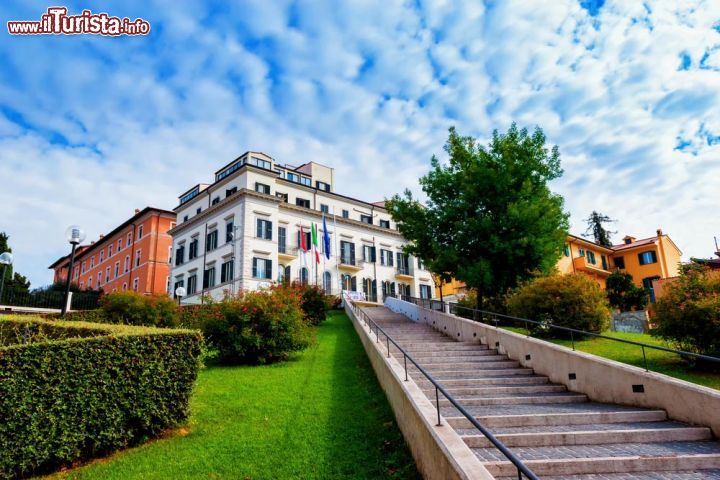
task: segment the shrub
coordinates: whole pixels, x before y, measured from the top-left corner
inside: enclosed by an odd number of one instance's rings
[[[611,306],[621,311],[642,310],[646,307],[649,301],[649,295],[645,289],[635,285],[631,275],[627,273],[618,272],[614,272],[606,279],[606,291],[609,302]]]
[[[101,308],[107,322],[112,323],[165,327],[173,327],[179,325],[178,307],[168,295],[154,295],[148,296],[132,291],[125,291],[108,294],[101,299]]]
[[[9,317],[0,321],[1,331],[31,333],[14,337],[19,343],[0,346],[0,478],[11,478],[39,473],[77,460],[105,454],[115,449],[135,444],[185,421],[188,413],[188,402],[200,363],[202,340],[201,333],[194,331],[96,324]],[[9,334],[4,337],[9,344],[14,335]]]
[[[106,315],[103,309],[98,308],[94,310],[83,310],[67,312],[66,315],[65,320],[70,321],[91,322],[94,323],[109,323]]]
[[[342,303],[342,298],[338,295],[325,295],[324,300],[325,300],[326,310],[330,310],[339,309]]]
[[[710,271],[703,267],[695,265],[683,268],[679,278],[665,286],[663,294],[655,303],[654,308],[656,327],[652,334],[661,337],[682,350],[720,357],[720,273]]]
[[[518,287],[508,298],[507,306],[511,315],[538,321],[546,321],[556,325],[597,333],[606,329],[609,323],[609,309],[605,295],[599,284],[582,274],[569,274],[539,277]],[[553,336],[565,336],[558,330],[551,329],[547,333]],[[544,333],[546,329],[537,326],[532,330],[536,333]]]
[[[216,351],[219,362],[226,364],[262,364],[284,359],[292,352],[303,350],[311,343],[311,329],[304,319],[301,307],[302,295],[297,288],[281,286],[262,291],[246,292],[234,297],[227,297],[221,301],[200,306],[184,307],[182,316],[184,325],[201,329],[210,347]]]
[[[301,290],[302,299],[301,306],[305,321],[311,325],[318,325],[326,319],[327,306],[323,290],[318,287],[309,285],[301,285],[297,287]]]

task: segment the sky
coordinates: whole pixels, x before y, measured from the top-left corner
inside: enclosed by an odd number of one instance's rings
[[[469,1],[295,1],[179,2],[144,0],[92,2],[66,4],[71,14],[86,8],[122,17],[143,18],[151,23],[150,35],[134,37],[64,36],[10,36],[4,23],[9,20],[38,20],[50,3],[2,1],[3,30],[0,39],[0,228],[9,234],[17,269],[37,287],[51,283],[50,263],[70,250],[63,233],[71,223],[83,226],[93,241],[148,205],[168,209],[176,207],[178,195],[197,183],[211,181],[213,172],[247,150],[263,151],[284,165],[315,161],[335,168],[337,192],[374,202],[409,188],[418,194],[418,178],[428,170],[432,154],[442,157],[449,126],[486,142],[494,129],[505,131],[513,121],[522,127],[542,127],[550,143],[559,146],[564,174],[551,188],[564,196],[574,234],[585,233],[584,219],[595,209],[617,220],[612,226],[616,243],[627,233],[642,239],[662,228],[688,257],[713,255],[713,236],[720,236],[720,1],[535,0]]]

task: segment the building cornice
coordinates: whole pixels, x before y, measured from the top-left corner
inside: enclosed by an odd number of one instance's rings
[[[399,231],[380,227],[376,225],[366,223],[356,220],[326,214],[326,218],[331,219],[339,224],[351,225],[376,232],[401,238],[403,238]],[[282,202],[284,203],[280,203],[280,208],[305,214],[309,214],[317,218],[322,219],[323,215],[321,211],[302,207]]]

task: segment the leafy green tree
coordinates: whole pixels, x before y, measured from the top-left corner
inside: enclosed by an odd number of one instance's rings
[[[461,280],[477,292],[477,307],[483,306],[483,298],[503,293],[538,271],[548,273],[554,266],[562,250],[568,228],[568,214],[564,212],[562,197],[549,191],[548,182],[561,176],[560,157],[557,147],[547,149],[545,136],[539,127],[531,134],[513,124],[505,135],[495,131],[488,147],[482,146],[473,137],[459,135],[452,127],[444,150],[450,155],[448,164],[444,165],[433,155],[431,171],[419,180],[428,199],[424,206],[407,190],[403,196],[395,195],[388,203],[389,210],[404,237],[410,241],[407,252],[421,258],[431,271]]]
[[[606,280],[606,292],[610,305],[622,311],[638,310],[642,310],[647,306],[649,299],[649,295],[645,289],[635,285],[631,275],[627,273],[617,272],[613,272]]]
[[[597,212],[594,210],[586,220],[588,227],[584,235],[586,237],[592,237],[597,244],[606,247],[611,247],[612,243],[610,239],[610,235],[618,232],[611,232],[604,227],[605,223],[611,223],[616,221],[607,216]]]
[[[30,288],[30,283],[26,277],[14,271],[12,265],[8,265],[5,269],[4,296],[12,294],[10,292],[19,293],[27,293]],[[7,252],[13,252],[9,244],[9,236],[4,232],[0,232],[0,253]],[[0,267],[0,271],[2,271],[2,267]]]

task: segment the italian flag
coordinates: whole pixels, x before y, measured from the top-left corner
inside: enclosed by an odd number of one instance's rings
[[[318,238],[317,225],[314,223],[312,223],[311,228],[311,233],[313,248],[315,255],[316,263],[319,264],[320,262],[320,256],[318,248],[319,244],[318,243]]]

